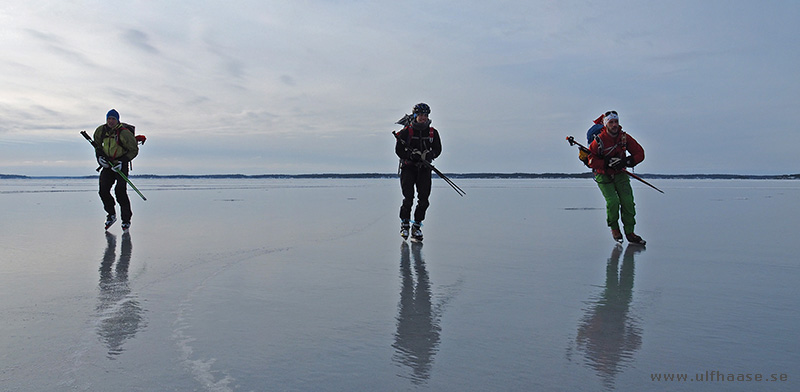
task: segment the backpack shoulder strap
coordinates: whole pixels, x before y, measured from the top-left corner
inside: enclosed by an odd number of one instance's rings
[[[597,133],[593,137],[598,146],[598,153],[599,153],[601,157],[603,157],[604,145],[599,133]]]
[[[624,154],[626,152],[627,148],[627,134],[623,131],[619,131],[621,132],[621,136],[619,144]]]

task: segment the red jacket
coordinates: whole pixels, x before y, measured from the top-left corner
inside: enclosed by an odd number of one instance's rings
[[[623,171],[611,169],[607,165],[607,160],[613,157],[617,157],[624,160],[629,153],[633,160],[631,167],[643,161],[645,157],[643,149],[635,139],[623,131],[620,131],[616,137],[609,134],[605,127],[589,146],[591,154],[589,156],[589,165],[595,173],[613,175]]]

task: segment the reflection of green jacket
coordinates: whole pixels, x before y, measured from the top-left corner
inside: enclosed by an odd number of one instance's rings
[[[99,156],[101,152],[113,161],[123,161],[128,162],[135,158],[138,154],[138,144],[132,131],[128,130],[128,124],[120,123],[113,129],[104,124],[98,127],[95,131],[93,137],[96,144],[101,147],[102,151],[97,151]]]

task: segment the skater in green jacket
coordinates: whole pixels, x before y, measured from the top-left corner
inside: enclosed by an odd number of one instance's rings
[[[107,215],[105,226],[107,230],[117,219],[115,207],[115,201],[111,194],[111,189],[116,182],[115,190],[116,202],[120,204],[122,224],[123,229],[129,229],[132,215],[131,204],[127,194],[127,183],[117,171],[122,172],[126,177],[129,171],[130,163],[137,155],[139,150],[137,141],[134,135],[132,126],[119,121],[120,115],[115,109],[111,109],[106,116],[106,123],[97,127],[93,136],[94,143],[99,147],[96,153],[97,160],[102,168],[99,178],[99,194]]]

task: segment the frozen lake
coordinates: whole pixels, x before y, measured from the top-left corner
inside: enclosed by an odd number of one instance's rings
[[[405,244],[398,235],[400,195],[398,179],[332,180],[267,179],[174,180],[132,179],[149,200],[145,201],[130,191],[134,215],[130,234],[123,234],[118,223],[106,234],[101,226],[105,218],[94,180],[3,180],[0,184],[0,235],[0,389],[7,391],[414,391],[643,391],[800,391],[799,237],[800,181],[741,180],[652,180],[665,195],[636,183],[637,232],[649,242],[646,248],[615,245],[605,224],[603,199],[592,180],[454,180],[468,194],[462,199],[442,181],[435,180],[423,246]]]

